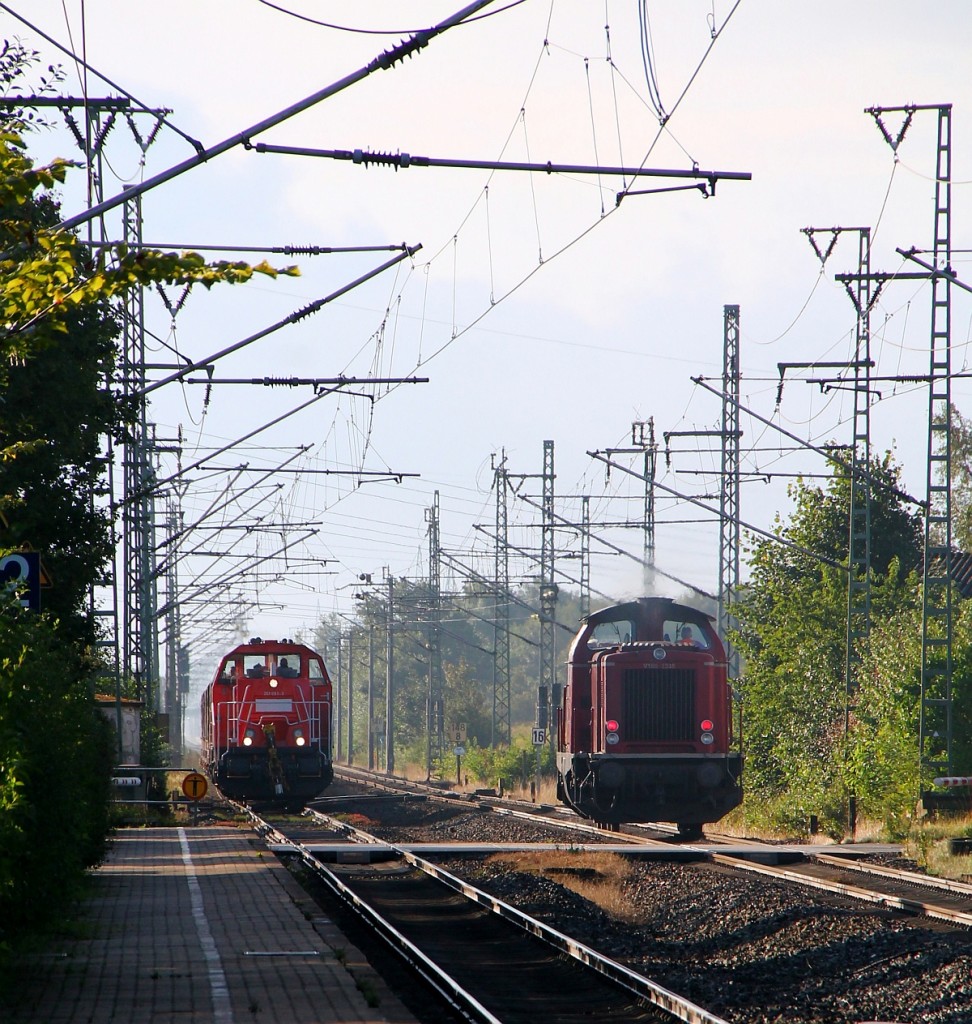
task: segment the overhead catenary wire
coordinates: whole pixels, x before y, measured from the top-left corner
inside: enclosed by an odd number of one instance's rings
[[[140,398],[168,384],[180,380],[189,374],[214,363],[218,360],[238,351],[286,326],[294,324],[317,312],[325,306],[392,267],[404,259],[411,257],[421,246],[411,247],[405,246],[403,252],[325,296],[294,312],[264,329],[255,333],[200,360],[193,361],[181,369],[160,380],[147,385],[136,392]]]
[[[492,288],[491,291],[492,293]],[[492,296],[491,295],[491,297],[492,297]]]
[[[423,49],[431,40],[491,4],[495,0],[477,0],[431,28],[416,33],[354,72],[213,146],[200,149],[198,142],[196,155],[135,185],[113,197],[91,206],[86,210],[62,221],[58,226],[65,231],[94,219],[132,199],[230,150],[249,144],[253,137],[334,96],[379,70],[387,70]],[[11,13],[7,5],[0,3],[0,7]]]

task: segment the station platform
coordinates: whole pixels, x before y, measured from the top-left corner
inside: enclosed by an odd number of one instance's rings
[[[414,1019],[359,952],[250,830],[222,825],[119,830],[104,863],[92,872],[92,890],[78,919],[75,938],[56,941],[42,953],[23,958],[12,1004],[0,1008],[0,1019],[7,1024],[284,1024],[414,1024]]]

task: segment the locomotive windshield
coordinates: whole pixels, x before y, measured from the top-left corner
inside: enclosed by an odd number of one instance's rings
[[[708,649],[709,644],[706,635],[701,626],[695,623],[672,620],[666,620],[664,624],[664,640],[704,649]]]
[[[659,641],[681,644],[707,650],[710,646],[704,626],[698,623],[672,619],[665,619],[661,624],[661,631],[657,634],[658,622],[636,624],[633,620],[626,618],[598,622],[593,628],[587,642],[588,649],[601,649],[634,642]]]
[[[266,661],[265,656],[261,655],[248,655],[244,656],[244,673],[249,678],[260,678],[267,675]]]
[[[588,648],[600,648],[613,646],[624,643],[630,643],[635,637],[635,623],[629,619],[620,619],[599,623],[595,626],[587,642]]]
[[[282,655],[278,657],[272,654],[271,659],[273,663],[271,667],[271,673],[282,678],[296,678],[299,674],[299,666],[300,660],[299,655]]]

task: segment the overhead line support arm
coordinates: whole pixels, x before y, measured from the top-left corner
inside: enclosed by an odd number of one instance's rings
[[[738,180],[751,180],[751,172],[707,171],[694,167],[690,169],[666,169],[635,167],[590,165],[547,162],[532,162],[438,158],[402,153],[371,152],[360,149],[351,150],[323,149],[258,143],[251,147],[257,152],[262,153],[317,157],[351,162],[366,167],[373,165],[390,166],[396,170],[411,167],[439,167],[490,170],[524,171],[534,173],[594,174],[604,176],[686,178],[707,180],[712,186],[717,179]]]
[[[741,526],[751,532],[807,555],[823,563],[847,572],[847,566],[805,548],[785,538],[738,520]],[[679,492],[655,479],[651,484],[678,498],[689,502],[717,517],[721,516],[719,510],[711,507],[697,499]],[[587,451],[588,456],[603,462],[613,468],[618,469],[640,480],[646,479],[643,475],[623,465],[613,461],[596,451]],[[693,586],[693,590],[705,596],[711,596]]]
[[[724,396],[722,392],[708,384],[702,376],[689,378],[695,383],[720,398],[725,397],[741,411],[767,426],[777,431],[803,448],[814,452],[839,465],[849,473],[853,472],[852,464],[838,457],[833,450],[828,451],[811,444],[777,424],[744,406],[730,395]],[[881,480],[872,479],[867,472],[869,483],[873,486],[893,494],[911,504],[924,508],[926,503],[895,487],[884,484]]]
[[[147,386],[135,394],[140,398],[165,385],[182,379],[191,373],[204,368],[215,361],[273,333],[285,326],[295,323],[309,315],[318,311],[324,306],[392,267],[421,249],[421,244],[414,247],[406,247],[405,251],[326,296],[298,310],[274,324],[203,359],[188,364],[176,372]]]
[[[194,156],[140,183],[127,187],[125,191],[61,222],[59,228],[67,230],[94,219],[128,201],[237,146],[249,145],[252,138],[329,98],[369,76],[375,71],[389,69],[406,57],[410,57],[437,35],[459,24],[495,0],[477,0],[431,28],[417,33],[374,58],[369,64],[214,146],[199,150]]]
[[[938,269],[931,264],[919,258],[916,254],[918,250],[914,248],[907,250],[899,248],[895,249],[901,256],[914,262],[926,269],[929,273],[920,277],[941,277],[945,279],[951,284],[967,292],[972,292],[972,286],[961,281],[950,267]]]

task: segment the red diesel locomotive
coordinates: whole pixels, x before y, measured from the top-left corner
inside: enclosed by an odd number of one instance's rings
[[[332,684],[321,656],[309,647],[291,640],[271,641],[256,638],[231,650],[221,661],[214,678],[203,693],[201,703],[202,763],[205,771],[226,797],[248,800],[266,800],[295,804],[314,797],[331,783],[333,776],[331,737]]]
[[[732,694],[724,649],[709,615],[666,598],[641,598],[589,614],[570,646],[566,682],[558,712],[557,767],[558,797],[582,815],[605,824],[639,821],[675,822],[684,837],[700,837],[703,824],[717,821],[742,801],[742,752],[733,735]]]

